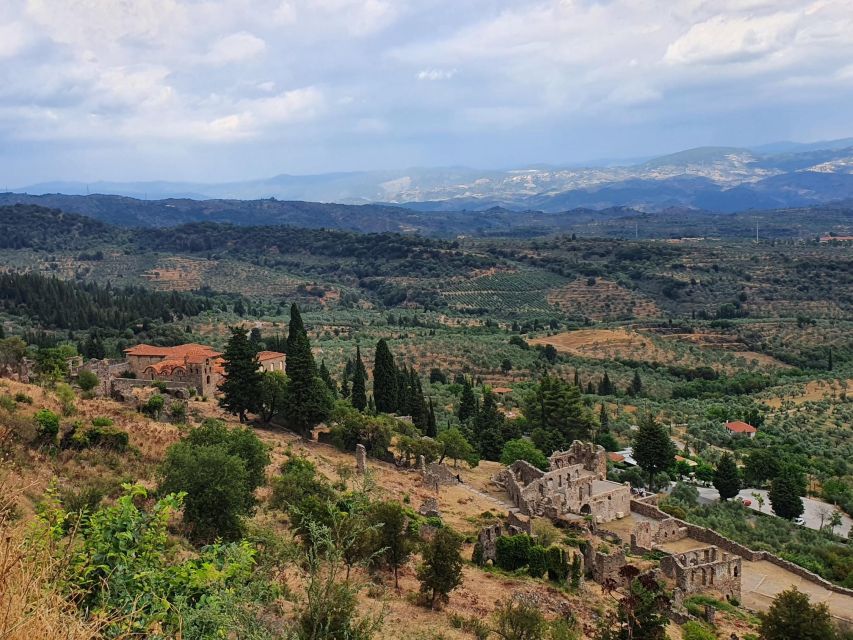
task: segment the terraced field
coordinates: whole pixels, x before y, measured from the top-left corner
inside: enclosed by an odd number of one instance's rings
[[[451,308],[460,311],[468,311],[483,310],[511,317],[524,314],[553,315],[556,310],[547,299],[550,289],[566,285],[567,280],[559,275],[544,271],[523,270],[498,272],[474,278],[470,280],[450,284],[441,294]]]
[[[652,299],[637,294],[614,282],[599,278],[579,278],[561,287],[550,290],[547,296],[548,302],[557,307],[567,315],[571,317],[587,318],[598,321],[640,319],[660,317],[662,313]]]

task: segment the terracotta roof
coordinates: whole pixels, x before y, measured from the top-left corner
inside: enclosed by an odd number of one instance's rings
[[[735,421],[731,422],[727,422],[725,426],[729,431],[737,433],[753,433],[758,432],[756,428],[749,424],[741,421]]]
[[[176,369],[184,369],[184,360],[180,359],[167,359],[153,364],[146,367],[146,371],[150,369],[157,374],[163,374],[172,375]]]
[[[692,460],[691,460],[679,455],[676,455],[675,458],[676,462],[683,462],[692,467],[693,466],[698,466],[698,463]]]
[[[624,461],[626,459],[621,454],[614,452],[608,452],[607,456],[609,460],[615,463],[619,463]]]
[[[273,360],[285,357],[285,354],[283,353],[272,351],[262,351],[257,354],[258,356],[258,360],[262,362],[264,361]]]
[[[190,343],[171,347],[162,347],[142,344],[126,349],[125,353],[129,356],[154,357],[160,357],[172,359],[182,359],[186,357],[191,358],[193,363],[199,363],[203,362],[205,358],[217,357],[221,354],[208,346],[194,343]]]

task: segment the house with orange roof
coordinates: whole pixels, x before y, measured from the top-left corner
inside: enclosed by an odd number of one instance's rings
[[[193,343],[169,347],[140,344],[125,350],[129,369],[141,380],[158,380],[184,384],[197,390],[201,395],[210,396],[216,392],[225,375],[223,355],[209,346]],[[258,354],[259,371],[285,371],[285,354],[271,351],[263,351]]]
[[[742,421],[732,421],[726,423],[725,427],[732,435],[745,436],[750,438],[754,438],[757,431],[755,427]]]

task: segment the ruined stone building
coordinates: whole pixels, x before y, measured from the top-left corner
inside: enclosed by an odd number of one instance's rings
[[[258,358],[261,370],[267,372],[279,371],[283,373],[285,370],[285,363],[286,357],[283,353],[271,351],[262,351],[258,353]]]
[[[705,592],[717,592],[728,598],[741,598],[742,557],[726,552],[715,546],[709,546],[664,557],[661,561],[661,569],[664,574],[675,581],[677,587],[687,594]]]
[[[602,447],[594,444],[575,441],[567,451],[554,453],[549,459],[549,471],[543,471],[522,460],[517,461],[497,474],[492,480],[504,488],[520,511],[526,515],[562,519],[571,514],[580,516],[591,515],[599,524],[621,518],[630,513],[630,486],[606,480],[606,453]]]

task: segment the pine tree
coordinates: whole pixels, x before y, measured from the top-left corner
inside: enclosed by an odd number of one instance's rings
[[[597,393],[602,396],[611,395],[613,394],[613,386],[610,380],[607,372],[605,371],[604,375],[599,383]]]
[[[477,416],[477,401],[472,388],[466,377],[464,380],[460,404],[457,411],[457,415],[459,419],[463,424]]]
[[[358,345],[357,347],[354,370],[351,396],[350,400],[353,406],[360,411],[364,411],[367,405],[366,388],[365,389],[366,381],[365,379],[366,371],[361,359],[360,348]]]
[[[767,613],[758,613],[761,623],[760,640],[834,640],[842,638],[836,630],[830,611],[825,603],[811,604],[808,596],[793,587],[776,595]]]
[[[257,401],[260,396],[261,374],[256,352],[248,340],[245,330],[239,327],[230,327],[231,335],[223,354],[225,374],[225,378],[219,387],[223,395],[219,402],[220,406],[239,417],[240,422],[246,422],[246,412],[257,410]]]
[[[337,397],[337,388],[336,384],[331,375],[326,365],[325,360],[322,360],[319,369],[319,375],[331,392],[333,397]]]
[[[290,424],[306,437],[309,433],[311,428],[328,417],[332,408],[332,397],[326,385],[319,376],[308,338],[297,305],[293,304],[291,308],[291,317],[287,342],[288,346],[287,350],[286,371],[289,381],[287,409],[287,419]]]
[[[592,425],[592,418],[584,407],[579,389],[556,377],[544,376],[532,395],[528,398],[524,406],[524,413],[533,430],[540,430],[547,437],[536,444],[547,453],[557,449],[565,449],[575,440],[588,440]]]
[[[804,508],[799,492],[800,487],[797,480],[793,474],[785,473],[776,478],[772,482],[768,497],[774,512],[777,516],[790,520],[802,515]]]
[[[715,471],[713,483],[714,487],[718,490],[721,500],[725,501],[736,496],[740,492],[741,485],[737,467],[734,459],[727,451],[723,455]]]
[[[647,413],[640,418],[639,431],[635,433],[633,451],[634,457],[640,467],[648,473],[650,479],[654,478],[660,472],[674,465],[675,447],[670,438],[667,430],[663,425],[659,424],[651,413]]]
[[[641,379],[638,371],[635,371],[631,384],[629,388],[629,394],[632,396],[637,396],[641,394],[643,388]]]
[[[437,425],[433,402],[431,397],[429,400],[428,408],[427,427],[426,425],[425,435],[431,438],[437,438]]]
[[[397,397],[397,371],[393,356],[384,338],[379,340],[376,347],[373,375],[373,394],[377,412],[394,413],[398,410]]]
[[[600,429],[602,433],[609,431],[609,416],[604,402],[600,406],[599,419]]]
[[[504,421],[504,416],[498,409],[494,396],[488,388],[484,389],[482,405],[474,421],[474,432],[477,446],[481,457],[488,460],[499,460],[503,446],[501,432]]]

